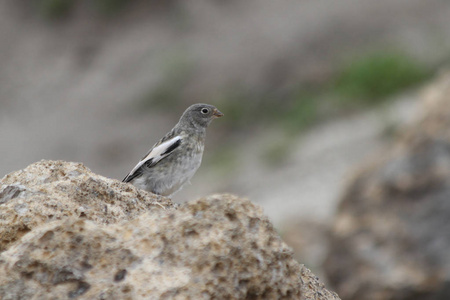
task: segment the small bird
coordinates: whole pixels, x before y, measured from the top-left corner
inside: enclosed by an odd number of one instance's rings
[[[188,182],[200,166],[204,149],[204,145],[206,134],[206,129],[213,119],[224,116],[216,107],[207,104],[199,103],[191,106],[187,108],[174,128],[152,147],[148,152],[122,181],[129,182],[137,187],[159,195],[170,197],[181,189],[184,184]]]

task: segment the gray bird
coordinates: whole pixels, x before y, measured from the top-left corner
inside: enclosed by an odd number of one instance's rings
[[[201,163],[203,153],[206,134],[206,129],[213,119],[224,116],[216,107],[207,104],[199,103],[191,106],[187,108],[174,128],[149,150],[149,151],[122,181],[129,182],[135,186],[153,193],[169,197],[177,192],[188,182],[198,169]]]

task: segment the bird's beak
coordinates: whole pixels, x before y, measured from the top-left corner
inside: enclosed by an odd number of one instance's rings
[[[224,114],[217,109],[214,109],[213,113],[213,117],[214,116],[218,118],[224,116]]]

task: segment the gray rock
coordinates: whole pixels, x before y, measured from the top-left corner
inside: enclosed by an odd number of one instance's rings
[[[333,226],[330,251],[324,266],[330,281],[344,299],[450,299],[450,118],[450,74],[446,74],[427,91],[424,97],[423,114],[400,135],[396,143],[383,153],[383,157],[370,162],[359,171],[347,189],[340,204],[339,210]]]
[[[0,204],[3,204],[16,197],[20,195],[21,192],[25,190],[25,187],[20,185],[6,185],[8,186],[3,186],[0,192]]]

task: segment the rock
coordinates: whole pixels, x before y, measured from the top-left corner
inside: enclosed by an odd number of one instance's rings
[[[12,243],[37,226],[50,221],[66,218],[71,216],[93,220],[101,224],[110,224],[125,220],[130,220],[148,210],[173,209],[173,205],[170,200],[135,188],[131,185],[123,183],[94,174],[87,168],[79,163],[70,163],[59,161],[46,161],[42,160],[27,167],[26,169],[8,174],[0,182],[0,252],[4,250]]]
[[[395,144],[385,151],[383,157],[371,161],[358,172],[343,196],[332,230],[331,246],[325,265],[326,272],[330,281],[344,299],[450,299],[450,134],[450,74],[446,74],[424,94],[423,114],[401,134]]]
[[[23,224],[12,218],[5,221],[6,210],[18,219],[29,218],[27,234],[15,230],[15,236],[11,233],[5,243],[3,231],[0,239],[5,249],[0,255],[0,299],[9,299],[206,299],[340,299],[336,294],[327,290],[311,272],[293,259],[293,253],[280,238],[258,205],[231,195],[215,195],[186,203],[175,209],[170,200],[137,190],[130,185],[96,175],[80,164],[42,161],[18,172],[6,176],[2,181],[2,199],[7,199],[0,207],[3,224]],[[49,206],[58,217],[49,218],[46,212]],[[57,210],[47,203],[58,203]],[[81,213],[75,209],[82,205]],[[13,209],[22,204],[19,209]]]

